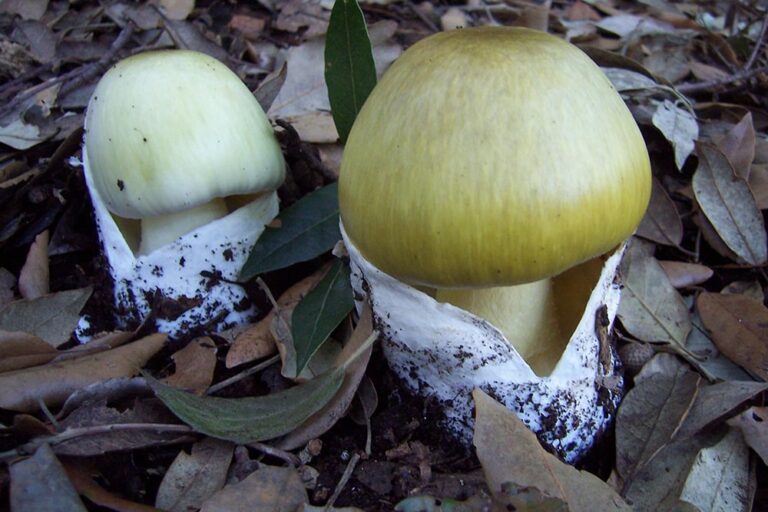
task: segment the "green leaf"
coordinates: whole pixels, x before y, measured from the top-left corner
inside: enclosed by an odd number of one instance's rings
[[[350,284],[350,271],[346,264],[337,260],[322,280],[296,307],[292,316],[292,332],[296,354],[296,373],[300,374],[311,358],[322,344],[339,324],[349,313],[354,306],[353,296]]]
[[[240,280],[247,280],[259,274],[287,267],[296,263],[309,260],[332,249],[341,237],[339,229],[337,184],[333,183],[309,194],[277,216],[281,223],[281,228],[267,228],[255,245],[241,271]]]
[[[356,0],[336,0],[332,9],[326,37],[325,58],[325,77],[333,117],[341,142],[345,142],[355,119],[369,94],[376,84],[376,73],[372,50],[363,14]]]
[[[241,443],[272,439],[288,433],[301,424],[330,401],[342,385],[344,378],[344,367],[341,366],[314,379],[285,390],[264,396],[244,398],[223,398],[206,396],[202,397],[166,385],[148,376],[144,377],[157,396],[176,416],[199,432],[209,436]]]

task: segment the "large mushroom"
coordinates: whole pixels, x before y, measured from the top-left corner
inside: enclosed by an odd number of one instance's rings
[[[153,311],[159,328],[177,338],[196,330],[221,329],[244,321],[255,312],[241,287],[234,283],[253,243],[278,211],[276,191],[284,179],[284,160],[270,123],[252,93],[230,69],[212,57],[192,51],[170,50],[138,54],[116,64],[100,80],[88,104],[83,155],[85,174],[105,255],[114,281],[116,303],[121,314],[121,323],[143,319]]]
[[[341,169],[339,194],[343,232],[353,264],[353,286],[370,300],[377,322],[385,335],[384,348],[391,366],[414,391],[439,399],[444,406],[448,426],[466,438],[471,431],[471,391],[478,386],[517,412],[551,450],[570,462],[582,455],[607,426],[622,392],[615,354],[606,337],[618,306],[619,288],[615,278],[623,242],[639,224],[649,200],[651,180],[649,159],[641,133],[618,93],[597,66],[577,48],[553,36],[527,29],[477,28],[437,34],[416,43],[395,62],[369,96],[349,135]]]

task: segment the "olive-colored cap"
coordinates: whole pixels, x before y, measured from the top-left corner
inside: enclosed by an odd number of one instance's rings
[[[410,282],[439,287],[471,287],[509,285],[537,280],[556,274],[611,249],[635,230],[647,207],[651,188],[650,164],[644,140],[626,105],[600,69],[578,48],[551,35],[521,28],[475,28],[437,34],[414,44],[391,66],[365,103],[348,138],[340,173],[340,211],[346,232],[365,258],[387,273]]]
[[[121,217],[134,218],[161,215],[203,204],[215,198],[277,189],[284,179],[284,160],[268,119],[251,92],[231,70],[212,57],[193,51],[171,50],[138,54],[117,63],[101,78],[87,108],[85,145],[95,184],[109,209]]]

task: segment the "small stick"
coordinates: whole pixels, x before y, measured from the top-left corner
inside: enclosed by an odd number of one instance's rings
[[[350,460],[332,495],[325,506],[324,512],[329,512],[340,495],[353,473],[355,468],[361,457],[358,453],[355,453]]]
[[[279,355],[276,355],[260,363],[237,374],[214,385],[210,386],[206,392],[207,395],[211,395],[237,382],[270,366],[281,359]]]
[[[706,81],[695,83],[684,83],[676,87],[676,88],[680,93],[687,94],[699,92],[738,82],[738,81],[747,80],[759,74],[768,72],[768,66],[763,66],[761,67],[739,71],[725,78]]]
[[[768,14],[766,14],[763,19],[763,22],[754,48],[747,62],[744,67],[745,71],[750,69],[754,65],[758,58],[763,45],[765,41],[766,32],[768,31]]]
[[[246,445],[266,454],[280,459],[293,466],[297,467],[301,465],[301,460],[295,454],[258,442],[250,442]]]

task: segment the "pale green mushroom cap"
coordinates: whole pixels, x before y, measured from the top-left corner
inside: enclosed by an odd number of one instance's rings
[[[650,162],[643,138],[625,103],[598,67],[578,48],[551,35],[526,29],[478,28],[443,33],[426,38],[407,50],[390,68],[368,98],[348,138],[340,174],[340,211],[346,232],[364,257],[383,271],[405,281],[437,287],[472,287],[512,285],[550,277],[613,248],[635,230],[647,207],[651,186]]]
[[[234,73],[214,58],[192,51],[170,50],[139,54],[119,62],[106,73],[95,89],[87,109],[85,145],[95,185],[110,211],[121,217],[134,218],[163,215],[197,206],[217,198],[275,190],[285,178],[284,160],[267,117],[250,91]]]

